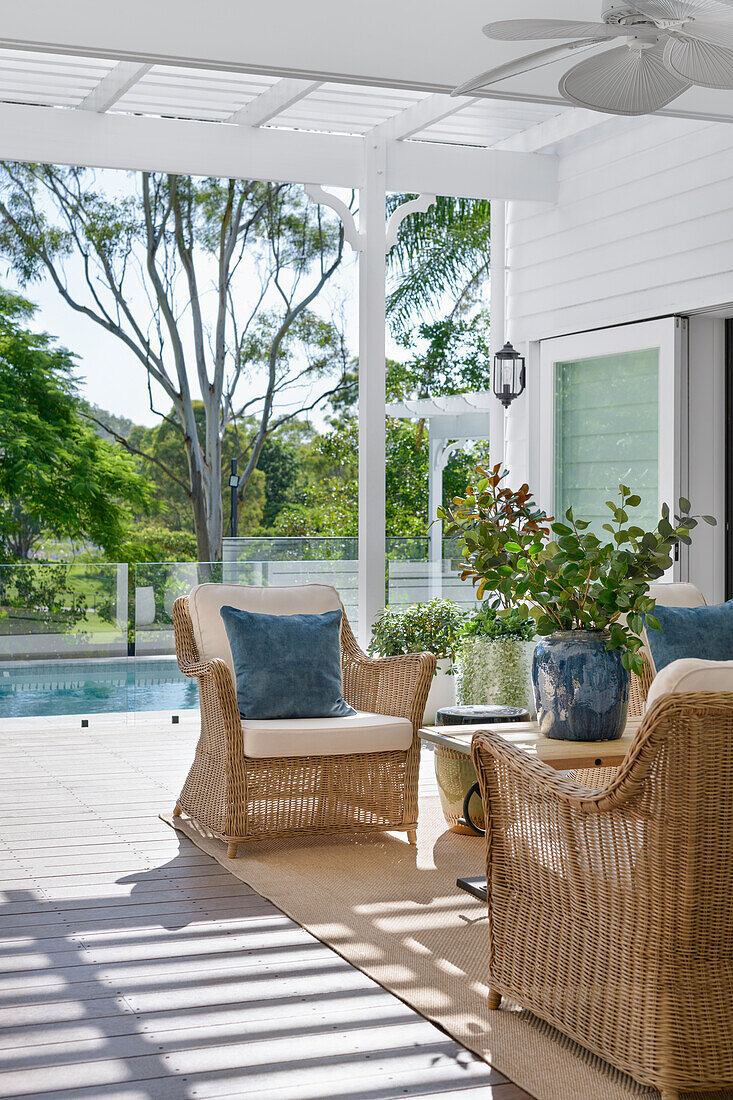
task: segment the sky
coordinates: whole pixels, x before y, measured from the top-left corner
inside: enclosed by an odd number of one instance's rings
[[[19,286],[13,271],[0,268],[0,280],[6,288],[20,292],[39,307],[31,327],[51,334],[76,357],[78,378],[82,395],[90,402],[116,415],[126,417],[136,423],[151,426],[159,422],[159,418],[150,406],[147,372],[130,349],[92,320],[70,308],[48,278],[24,287]],[[358,347],[358,270],[356,257],[346,245],[344,260],[339,271],[311,307],[325,317],[333,310],[343,313],[347,343],[352,354],[356,354]],[[113,190],[130,191],[131,176],[109,170],[97,173],[98,181]],[[81,264],[69,258],[64,265],[69,284],[74,292],[83,282]],[[153,402],[158,411],[168,411],[169,403],[162,390],[153,387]],[[388,355],[400,358],[404,353],[388,338]],[[257,288],[254,279],[243,287],[246,297],[253,296]],[[241,389],[242,398],[256,396],[257,385]],[[142,315],[147,315],[147,306],[141,294],[135,304]],[[317,427],[321,426],[323,414],[316,412],[311,417]],[[198,392],[198,382],[193,378],[194,387]]]

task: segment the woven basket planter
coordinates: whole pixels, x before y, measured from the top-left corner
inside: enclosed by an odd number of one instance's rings
[[[514,637],[496,638],[473,637],[464,640],[457,666],[456,685],[457,702],[461,705],[500,705],[520,707],[534,714],[534,704],[531,683],[531,662],[536,642]]]

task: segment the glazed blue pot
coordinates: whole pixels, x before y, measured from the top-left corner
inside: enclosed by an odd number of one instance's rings
[[[621,651],[607,651],[608,632],[588,630],[574,630],[555,633],[537,642],[532,665],[532,681],[540,731],[549,738],[577,741],[604,741],[618,739],[626,726],[629,696],[629,672],[623,668]]]

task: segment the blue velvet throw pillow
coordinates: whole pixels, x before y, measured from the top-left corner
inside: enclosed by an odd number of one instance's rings
[[[230,644],[235,672],[238,705],[241,717],[251,719],[329,718],[350,716],[356,712],[343,700],[339,641],[342,612],[337,610],[319,614],[274,615],[250,612],[223,605],[220,612]]]
[[[657,672],[677,659],[694,658],[717,661],[733,661],[733,600],[721,605],[690,608],[656,606],[652,614],[660,622],[661,630],[646,628],[647,641]]]

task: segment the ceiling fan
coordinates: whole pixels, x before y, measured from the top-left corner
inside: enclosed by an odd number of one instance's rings
[[[561,95],[576,106],[619,115],[644,115],[658,110],[676,99],[693,84],[711,88],[733,89],[733,0],[628,0],[606,3],[599,22],[546,19],[522,19],[491,22],[482,31],[490,39],[505,41],[566,40],[562,45],[555,45],[516,59],[469,80],[454,90],[453,95],[467,94],[513,76],[548,65],[576,51],[594,50],[621,38],[626,42],[587,58],[567,71],[558,83]]]

